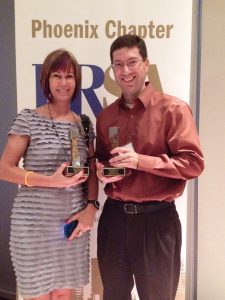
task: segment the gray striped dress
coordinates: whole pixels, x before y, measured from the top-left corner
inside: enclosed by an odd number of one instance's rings
[[[24,186],[19,187],[17,195],[14,202],[11,219],[10,250],[14,269],[16,275],[19,292],[23,297],[37,297],[56,289],[81,287],[88,283],[89,277],[89,233],[86,233],[79,238],[72,241],[68,241],[64,238],[63,231],[64,220],[68,218],[71,214],[81,210],[85,205],[85,200],[81,185],[69,188],[28,187]],[[46,175],[52,174],[62,163],[67,161],[70,154],[70,143],[68,137],[68,131],[73,126],[83,127],[66,122],[54,122],[60,139],[57,138],[55,130],[52,126],[52,122],[49,118],[38,115],[35,111],[28,109],[24,109],[16,117],[10,129],[9,134],[22,135],[28,135],[30,138],[30,143],[24,156],[23,167],[27,170],[31,170]],[[81,130],[78,139],[78,147],[82,162],[86,162],[86,147],[84,137]],[[91,123],[89,137],[92,142],[94,138],[94,131]]]

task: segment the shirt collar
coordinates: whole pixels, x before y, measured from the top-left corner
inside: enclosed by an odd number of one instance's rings
[[[146,86],[145,88],[140,94],[136,100],[136,102],[138,102],[142,104],[145,108],[146,109],[150,102],[151,98],[152,95],[155,90],[151,83],[150,82],[146,82],[145,84]],[[119,99],[119,106],[122,108],[126,108],[127,110],[127,105],[126,107],[124,97],[122,94],[121,97]]]

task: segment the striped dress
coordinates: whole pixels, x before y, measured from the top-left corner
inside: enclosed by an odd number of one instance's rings
[[[85,205],[85,201],[83,191],[81,185],[73,187],[68,188],[29,187],[25,186],[19,187],[17,195],[14,202],[11,218],[10,250],[12,261],[16,276],[19,293],[25,298],[37,297],[55,289],[83,287],[89,281],[89,246],[90,238],[88,232],[73,241],[67,241],[63,234],[63,228],[64,220],[68,218],[71,214],[81,210]],[[74,126],[80,127],[80,135],[78,138],[78,147],[81,159],[81,162],[85,162],[87,154],[85,141],[82,133],[81,126],[67,122],[61,122],[53,121],[57,129],[52,128],[52,122],[49,118],[38,115],[35,111],[28,109],[24,109],[16,117],[10,129],[9,134],[21,135],[28,135],[31,139],[23,160],[23,167],[27,170],[31,170],[46,175],[51,175],[62,163],[67,161],[70,156],[70,144],[68,136],[69,129]],[[94,138],[94,131],[91,123],[89,137],[91,142]],[[59,136],[59,139],[56,135],[55,129]]]

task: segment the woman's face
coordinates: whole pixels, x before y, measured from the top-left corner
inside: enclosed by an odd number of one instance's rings
[[[52,96],[51,100],[54,102],[66,102],[70,103],[75,90],[76,84],[73,67],[71,66],[69,70],[66,71],[62,70],[58,70],[50,73],[49,80],[49,86]]]

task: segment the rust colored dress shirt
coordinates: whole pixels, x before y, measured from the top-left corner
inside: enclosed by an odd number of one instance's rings
[[[114,183],[106,184],[105,189],[106,195],[114,199],[129,201],[143,202],[153,200],[164,201],[171,201],[178,197],[183,193],[185,186],[187,180],[194,178],[200,175],[204,168],[204,161],[202,152],[200,146],[198,134],[191,110],[186,103],[172,96],[156,91],[150,83],[149,83],[144,90],[135,101],[135,106],[131,109],[124,104],[123,96],[110,105],[101,112],[97,120],[97,126],[96,153],[99,161],[107,161],[110,157],[110,152],[112,148],[109,136],[109,127],[119,127],[119,145],[122,146],[131,142],[135,151],[139,154],[139,160],[137,169],[131,169],[131,174],[119,181]]]

